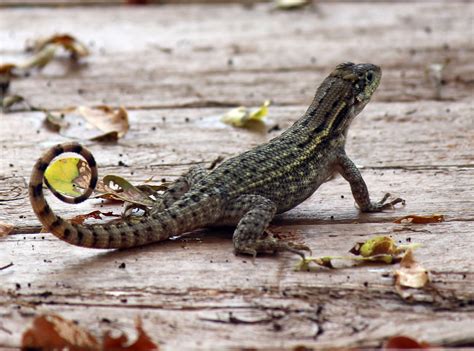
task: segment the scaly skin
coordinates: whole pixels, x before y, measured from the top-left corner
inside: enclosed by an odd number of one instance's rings
[[[371,64],[342,63],[323,81],[317,91],[312,103],[304,115],[282,134],[268,142],[228,160],[211,172],[198,167],[192,169],[176,181],[165,193],[150,212],[138,221],[125,220],[118,224],[106,224],[86,225],[74,224],[57,216],[49,207],[44,197],[42,188],[45,170],[53,159],[64,152],[74,152],[83,156],[92,170],[91,184],[84,194],[74,199],[63,197],[48,186],[56,196],[69,203],[77,203],[85,200],[92,192],[97,180],[97,168],[91,153],[77,143],[62,144],[51,149],[35,164],[30,182],[30,201],[35,212],[42,224],[57,237],[74,245],[96,248],[126,248],[163,240],[175,235],[211,225],[237,225],[233,238],[235,253],[255,255],[260,252],[274,252],[282,250],[298,251],[307,247],[279,241],[266,234],[265,230],[275,214],[284,212],[297,206],[317,190],[320,185],[337,171],[350,183],[353,196],[362,212],[379,212],[403,201],[399,199],[386,203],[388,193],[380,202],[371,202],[365,182],[354,164],[344,151],[347,131],[353,119],[365,106],[378,86],[381,78],[381,68]]]

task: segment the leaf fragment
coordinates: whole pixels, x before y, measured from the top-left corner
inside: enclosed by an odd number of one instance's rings
[[[445,220],[444,215],[440,214],[435,214],[431,215],[427,215],[425,216],[417,215],[409,215],[399,218],[394,221],[394,223],[402,224],[407,223],[420,224],[437,223],[442,222]]]
[[[45,178],[47,182],[53,189],[62,194],[72,196],[77,196],[81,195],[77,188],[76,184],[74,183],[75,179],[86,173],[90,174],[90,170],[86,162],[79,158],[62,158],[55,161],[45,170]]]
[[[110,332],[106,332],[104,336],[103,345],[103,351],[147,351],[158,350],[157,346],[145,332],[143,329],[141,319],[137,318],[135,325],[136,330],[138,336],[136,341],[128,346],[127,345],[129,342],[127,337],[123,332],[119,337],[115,338],[111,336]]]
[[[430,345],[425,342],[420,342],[410,337],[400,335],[398,336],[393,336],[388,339],[383,345],[382,350],[395,350],[408,349],[412,350],[421,349],[429,349]]]
[[[86,214],[74,216],[70,221],[75,224],[83,224],[85,220],[92,218],[93,219],[98,219],[98,220],[102,219],[102,216],[113,217],[122,217],[119,215],[115,214],[111,211],[107,212],[103,212],[99,210],[95,210]]]
[[[306,6],[312,2],[309,0],[275,0],[275,5],[277,9],[284,10],[291,10],[301,8]]]
[[[0,238],[3,237],[7,236],[10,234],[14,227],[12,224],[1,221],[0,222]]]
[[[404,256],[400,263],[400,269],[397,269],[394,274],[395,278],[395,284],[398,289],[405,287],[418,289],[424,287],[429,281],[429,275],[427,270],[419,265],[414,259],[412,250],[410,248]]]
[[[29,108],[31,108],[27,103],[24,98],[23,96],[17,95],[9,95],[4,97],[1,101],[1,103],[2,111],[6,113],[6,112],[10,112],[12,107],[17,104],[22,103],[26,104]]]
[[[18,65],[18,67],[26,71],[28,71],[34,68],[41,69],[45,67],[49,63],[52,61],[58,48],[57,46],[53,45],[47,45],[43,49],[26,61]]]
[[[238,107],[233,109],[229,111],[221,117],[221,121],[232,126],[242,128],[250,128],[252,123],[263,123],[263,119],[265,118],[268,113],[268,108],[270,105],[270,100],[266,100],[260,107],[252,111],[247,108],[243,106]]]

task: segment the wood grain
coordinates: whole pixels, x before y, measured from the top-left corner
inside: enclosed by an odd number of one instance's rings
[[[31,167],[38,156],[50,146],[68,139],[43,127],[44,113],[21,110],[0,116],[0,221],[15,224],[14,234],[0,240],[0,268],[0,303],[0,348],[19,348],[21,335],[34,316],[56,312],[99,334],[104,330],[117,329],[133,333],[133,318],[141,315],[146,332],[165,349],[290,349],[300,346],[317,349],[380,346],[388,337],[402,334],[443,347],[474,345],[470,324],[474,317],[474,272],[472,262],[474,222],[474,134],[473,109],[474,77],[471,5],[467,2],[322,2],[298,12],[277,12],[271,4],[200,4],[139,7],[97,6],[97,1],[74,2],[56,1],[37,2],[9,0],[0,3],[0,53],[2,62],[20,62],[29,56],[23,52],[25,40],[60,32],[71,33],[91,47],[92,55],[79,65],[71,65],[64,55],[42,70],[12,82],[11,92],[23,95],[32,105],[54,110],[77,105],[124,105],[130,112],[131,131],[116,144],[102,144],[82,140],[95,154],[101,175],[116,174],[138,183],[150,178],[173,180],[193,164],[208,165],[219,156],[228,158],[278,135],[302,114],[320,82],[337,63],[348,60],[381,64],[384,73],[382,83],[372,103],[353,123],[346,150],[360,168],[375,200],[388,191],[407,200],[406,207],[377,214],[358,213],[346,182],[339,177],[323,185],[313,197],[295,209],[276,218],[270,230],[285,238],[307,243],[317,256],[346,254],[353,244],[374,235],[389,235],[399,243],[421,243],[414,256],[431,274],[431,287],[416,292],[410,300],[402,300],[393,286],[392,271],[397,265],[346,266],[337,270],[319,269],[315,272],[294,272],[297,257],[289,254],[251,258],[232,255],[231,227],[197,231],[169,241],[127,251],[89,250],[67,245],[42,229],[30,208],[26,192]],[[234,105],[259,106],[265,98],[273,101],[266,125],[259,131],[240,130],[220,123],[219,117]],[[53,208],[67,218],[96,209],[121,209],[92,200],[77,206],[68,206],[50,198]],[[392,220],[408,214],[430,215],[434,213],[445,214],[446,222],[426,225],[399,225]],[[428,65],[445,62],[440,99],[435,98],[434,86],[425,73]]]

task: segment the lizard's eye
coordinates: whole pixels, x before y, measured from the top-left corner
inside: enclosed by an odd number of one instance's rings
[[[369,71],[366,76],[367,81],[370,83],[373,81],[374,76],[372,71]]]

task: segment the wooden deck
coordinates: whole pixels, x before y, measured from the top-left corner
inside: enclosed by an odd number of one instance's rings
[[[115,145],[83,141],[94,152],[101,174],[117,174],[139,183],[152,176],[173,180],[194,163],[208,165],[220,155],[227,158],[276,136],[280,131],[257,133],[222,125],[218,117],[234,105],[256,106],[271,98],[268,130],[277,124],[282,131],[304,112],[317,86],[338,62],[372,62],[383,66],[383,81],[373,100],[352,125],[347,152],[360,167],[373,198],[379,198],[387,191],[405,198],[408,205],[398,211],[364,215],[357,212],[347,183],[340,177],[326,184],[303,205],[275,219],[273,231],[293,236],[311,246],[316,256],[345,254],[354,243],[374,235],[390,235],[401,243],[414,242],[423,244],[416,252],[416,259],[431,272],[431,289],[418,292],[410,303],[399,298],[388,273],[395,267],[378,265],[312,272],[294,272],[297,258],[289,253],[252,259],[232,255],[231,229],[207,230],[156,245],[125,251],[88,250],[71,246],[41,231],[27,199],[27,183],[33,163],[43,150],[67,139],[43,127],[43,113],[20,111],[0,116],[0,221],[15,224],[14,233],[0,241],[0,267],[14,263],[0,272],[0,348],[18,348],[22,333],[35,316],[48,312],[57,313],[100,335],[102,330],[119,329],[132,333],[134,317],[141,316],[146,331],[164,350],[244,348],[289,349],[300,345],[316,349],[343,347],[375,347],[391,336],[404,334],[437,346],[474,346],[472,323],[474,319],[474,127],[473,107],[474,79],[473,3],[466,2],[323,2],[298,11],[274,11],[272,3],[246,4],[172,4],[152,6],[17,6],[23,2],[7,0],[0,10],[0,53],[2,62],[23,61],[25,40],[60,32],[74,35],[90,47],[92,52],[83,65],[72,66],[59,59],[40,72],[12,82],[11,92],[22,95],[33,105],[53,110],[75,105],[124,105],[130,112],[131,131]],[[437,213],[446,215],[444,223],[406,226],[392,223],[395,218],[410,214],[427,215]],[[68,217],[101,208],[99,202],[89,201],[79,206],[68,206],[50,198],[54,209]],[[439,99],[426,73],[427,65],[446,62]]]

